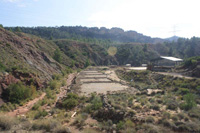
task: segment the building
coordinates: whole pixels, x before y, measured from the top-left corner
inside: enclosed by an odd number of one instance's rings
[[[156,71],[168,71],[172,69],[176,66],[180,64],[183,60],[179,58],[173,57],[164,56],[160,56],[160,57],[153,59],[152,59],[148,65],[147,69],[149,70]]]

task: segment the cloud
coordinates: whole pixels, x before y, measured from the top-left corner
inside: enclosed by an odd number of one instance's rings
[[[190,36],[194,35],[199,36],[200,32],[196,30],[200,28],[199,24],[200,19],[197,19],[198,13],[200,10],[198,7],[197,1],[189,2],[184,0],[179,3],[180,1],[169,0],[167,1],[154,0],[150,1],[142,0],[124,0],[127,2],[116,3],[118,4],[114,8],[110,7],[110,10],[106,11],[93,12],[88,19],[88,20],[92,26],[97,26],[99,27],[104,26],[109,28],[114,27],[120,27],[126,30],[135,30],[141,33],[155,37],[159,36],[164,37],[172,36],[174,34],[169,31],[173,30],[173,26],[176,25],[178,26],[178,30],[182,30],[176,35],[191,37]],[[191,28],[195,26],[197,28]],[[180,4],[181,6],[176,7]]]

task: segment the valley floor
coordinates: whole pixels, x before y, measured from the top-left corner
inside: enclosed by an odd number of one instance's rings
[[[200,84],[199,79],[193,79],[177,76],[160,73],[153,73],[145,70],[141,71],[127,71],[123,68],[119,67],[115,68],[107,67],[90,67],[78,73],[72,73],[63,79],[62,86],[55,90],[51,90],[44,92],[41,96],[30,101],[26,104],[7,114],[7,116],[1,115],[0,118],[0,125],[2,131],[11,132],[81,132],[85,133],[102,132],[120,132],[118,133],[136,132],[140,133],[145,132],[199,132],[200,118],[200,107],[199,90]],[[13,117],[13,120],[6,121],[8,115],[11,116],[17,116],[20,118]],[[2,119],[7,122],[2,129]],[[11,126],[7,129],[6,124]]]

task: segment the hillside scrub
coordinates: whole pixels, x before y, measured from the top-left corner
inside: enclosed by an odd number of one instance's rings
[[[67,110],[70,110],[77,106],[81,101],[80,102],[80,98],[77,94],[73,93],[68,93],[66,97],[66,98],[63,99],[61,103],[60,101],[57,106],[58,106]]]
[[[198,126],[194,123],[199,123],[200,118],[199,107],[197,106],[199,103],[199,92],[200,79],[187,79],[161,75],[154,73],[142,71],[139,72],[135,71],[127,71],[119,69],[121,70],[116,70],[116,74],[117,73],[121,79],[125,80],[130,83],[133,82],[133,86],[140,89],[132,99],[132,104],[129,104],[129,110],[133,108],[135,112],[134,116],[135,116],[134,120],[148,123],[148,124],[153,123],[159,127],[151,128],[147,131],[160,131],[155,128],[164,129],[163,127],[164,125],[166,130],[170,130],[182,132],[198,132],[199,130]],[[124,95],[117,95],[113,95],[109,96],[109,100],[114,107],[116,106],[115,104],[119,105],[121,103],[122,108],[126,107],[125,104],[131,102],[127,100],[122,101]],[[147,90],[153,85],[154,87],[152,90],[162,90],[164,93],[156,93],[148,95]],[[159,114],[149,115],[143,115],[152,110],[155,112],[159,112]],[[144,128],[139,123],[138,127]],[[126,95],[126,98],[128,98],[130,96]],[[161,115],[161,118],[157,117],[157,116]],[[151,84],[149,87],[149,82]],[[113,100],[110,98],[114,98]]]
[[[21,102],[26,100],[29,99],[36,94],[36,88],[34,87],[29,87],[22,84],[24,83],[19,82],[18,83],[9,85],[5,92],[4,91],[4,95],[3,95],[5,98],[6,99],[10,102],[13,103],[17,103],[17,104],[21,103]]]
[[[4,115],[0,114],[0,131],[8,130],[12,128],[13,126],[18,124],[19,122],[16,118],[12,117],[8,117]]]
[[[0,72],[5,71],[6,67],[0,62]]]

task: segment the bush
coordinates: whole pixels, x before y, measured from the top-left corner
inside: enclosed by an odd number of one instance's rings
[[[53,59],[60,63],[62,59],[61,56],[61,51],[58,49],[57,48],[54,52],[54,54]]]
[[[169,119],[171,115],[170,113],[166,112],[163,113],[163,118],[165,119]]]
[[[64,99],[62,104],[65,109],[71,109],[77,106],[79,102],[79,98],[77,94],[72,93],[68,93],[66,98]]]
[[[58,127],[60,124],[59,122],[52,119],[43,119],[41,120],[35,121],[32,126],[32,129],[35,130],[44,130],[48,132],[49,132],[54,129]]]
[[[195,100],[196,98],[194,94],[190,93],[188,93],[188,94],[184,96],[184,99],[185,103],[181,106],[183,106],[185,110],[189,110],[193,108],[194,107],[196,107],[196,103]]]
[[[159,111],[160,110],[160,106],[158,105],[153,105],[152,104],[151,109]]]
[[[147,117],[145,121],[148,123],[154,123],[155,121],[156,120],[152,117],[151,116]]]
[[[1,111],[6,111],[4,112],[12,111],[17,108],[16,107],[16,106],[12,104],[9,102],[8,103],[4,103],[0,108]]]
[[[174,115],[171,117],[173,121],[178,121],[179,117]]]
[[[168,100],[166,104],[167,105],[167,109],[174,110],[176,110],[178,106],[178,103],[174,100]]]
[[[163,122],[162,122],[164,126],[171,128],[176,127],[174,126],[176,125],[168,120],[163,120]]]
[[[65,109],[69,109],[69,110],[77,106],[78,104],[78,100],[74,99],[67,99],[63,101],[63,105]]]
[[[6,67],[0,62],[0,72],[3,71],[5,71]]]
[[[123,121],[119,121],[116,126],[118,131],[119,130],[125,129],[124,128],[125,123]]]
[[[88,114],[87,113],[83,113],[79,115],[78,115],[75,120],[73,124],[77,126],[78,128],[82,128],[85,124],[85,120],[88,118]]]
[[[2,115],[0,115],[0,128],[3,130],[8,130],[12,128],[12,127],[18,123],[18,120],[16,118]]]
[[[34,118],[37,119],[41,117],[44,117],[48,115],[48,114],[49,113],[44,110],[40,110],[35,114]]]
[[[52,77],[53,80],[60,80],[61,78],[62,77],[58,74],[53,74]]]
[[[32,90],[28,87],[24,85],[20,82],[18,83],[9,85],[8,89],[6,89],[5,94],[6,95],[4,95],[7,100],[8,98],[8,102],[9,100],[10,102],[19,104],[21,102],[27,99],[33,97],[31,96],[35,94],[32,94]]]
[[[191,109],[188,113],[189,116],[195,118],[199,119],[200,121],[200,109],[196,107],[196,108]]]
[[[180,94],[184,95],[189,93],[189,89],[185,88],[179,88]]]
[[[53,90],[57,88],[57,81],[53,80],[54,81],[50,81],[49,85],[50,89],[52,89]]]
[[[88,113],[91,113],[101,108],[103,104],[100,97],[95,94],[92,94],[90,98],[90,104],[85,107],[84,110],[85,111]]]

